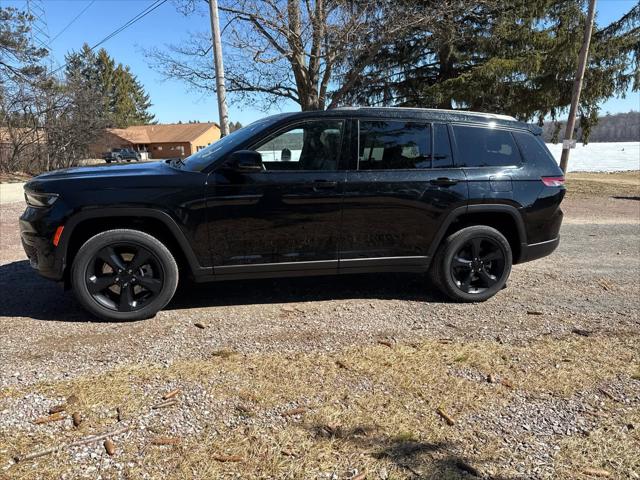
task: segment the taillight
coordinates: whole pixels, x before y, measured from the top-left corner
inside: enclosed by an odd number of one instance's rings
[[[564,185],[565,184],[565,180],[564,176],[559,176],[555,177],[541,177],[541,179],[545,186],[550,187],[559,187]]]

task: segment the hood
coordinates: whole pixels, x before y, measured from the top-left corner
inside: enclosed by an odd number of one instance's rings
[[[56,170],[39,175],[26,183],[25,188],[34,191],[48,191],[55,192],[57,186],[79,183],[78,187],[85,189],[95,186],[106,186],[113,187],[125,184],[144,184],[152,180],[151,177],[173,174],[177,172],[164,161],[124,164],[106,164],[102,166],[78,167]],[[124,180],[130,178],[135,180],[132,183]]]
[[[155,161],[157,162],[114,164],[106,164],[102,166],[75,167],[51,171],[40,175],[34,178],[34,180],[43,180],[76,178],[115,177],[136,175],[135,176],[151,174],[157,175],[162,169],[166,168],[165,161]]]

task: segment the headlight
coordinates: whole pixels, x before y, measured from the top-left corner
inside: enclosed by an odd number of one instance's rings
[[[27,204],[32,207],[40,208],[47,207],[53,204],[58,198],[58,194],[50,193],[41,193],[25,192],[25,199]]]

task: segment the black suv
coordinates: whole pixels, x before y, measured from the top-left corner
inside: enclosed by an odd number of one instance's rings
[[[123,148],[115,148],[110,151],[111,152],[107,152],[102,156],[106,163],[110,163],[113,161],[118,162],[124,160],[128,162],[132,160],[139,161],[141,160],[141,155],[137,152],[131,149]]]
[[[504,116],[457,111],[392,108],[349,108],[326,111],[275,115],[253,123],[185,159],[108,168],[73,168],[40,175],[25,185],[27,208],[20,220],[22,242],[32,265],[45,277],[70,284],[84,308],[105,319],[139,319],[152,316],[172,299],[180,273],[199,281],[374,272],[429,272],[434,283],[452,300],[470,302],[487,300],[505,286],[512,265],[549,255],[558,245],[562,213],[559,207],[565,193],[563,174],[540,138],[540,129]]]

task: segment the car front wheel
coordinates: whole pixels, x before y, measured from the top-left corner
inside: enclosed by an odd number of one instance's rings
[[[512,252],[508,240],[497,230],[487,226],[473,226],[459,230],[448,237],[438,251],[432,265],[431,276],[434,283],[443,293],[453,300],[461,302],[480,302],[489,299],[504,287],[510,274],[512,263]]]
[[[99,318],[120,321],[137,320],[152,317],[168,303],[174,295],[178,282],[178,268],[174,258],[166,246],[154,237],[141,231],[126,229],[117,229],[100,233],[87,240],[79,250],[73,262],[71,274],[72,285],[75,295],[84,308]]]

